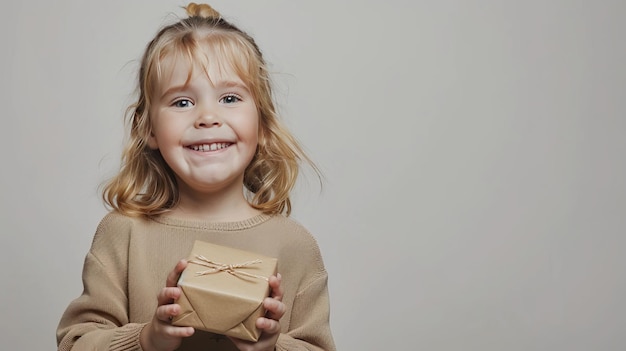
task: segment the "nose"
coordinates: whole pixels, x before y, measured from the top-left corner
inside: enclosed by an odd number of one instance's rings
[[[208,108],[205,107],[199,111],[198,117],[196,119],[194,124],[195,128],[204,128],[217,127],[221,126],[222,122],[214,109]]]

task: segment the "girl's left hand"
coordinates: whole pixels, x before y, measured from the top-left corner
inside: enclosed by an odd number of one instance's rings
[[[277,340],[280,334],[281,329],[279,319],[284,315],[286,308],[282,301],[283,293],[281,286],[281,274],[269,277],[269,283],[271,290],[271,295],[263,301],[263,305],[267,312],[265,317],[258,318],[256,322],[256,326],[263,331],[257,342],[252,342],[231,337],[228,337],[240,351],[274,351]]]

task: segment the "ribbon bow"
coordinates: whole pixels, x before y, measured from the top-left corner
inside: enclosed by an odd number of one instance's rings
[[[262,260],[258,259],[241,263],[235,264],[225,264],[217,262],[212,261],[201,255],[195,255],[196,259],[188,262],[211,268],[204,271],[197,271],[196,276],[206,275],[214,273],[225,272],[235,276],[245,276],[260,279],[267,281],[270,280],[266,277],[249,273],[238,269],[239,268],[245,268],[254,264],[262,263]]]

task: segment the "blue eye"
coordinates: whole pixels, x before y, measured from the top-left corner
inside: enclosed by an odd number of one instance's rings
[[[182,108],[187,108],[193,106],[193,103],[188,99],[180,99],[175,101],[174,101],[172,105],[175,107]]]
[[[241,101],[242,100],[238,95],[234,94],[230,94],[221,98],[220,101],[221,103],[230,104]]]

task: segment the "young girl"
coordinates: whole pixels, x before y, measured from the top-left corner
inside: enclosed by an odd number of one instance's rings
[[[99,224],[84,264],[82,295],[70,303],[57,327],[58,350],[335,350],[329,323],[329,302],[326,271],[316,241],[303,227],[288,218],[291,208],[289,194],[297,177],[299,160],[310,162],[294,139],[279,122],[272,97],[266,63],[253,39],[223,18],[209,6],[190,3],[186,8],[189,17],[162,29],[149,44],[143,56],[139,73],[139,99],[129,110],[130,138],[124,152],[121,170],[104,188],[104,199],[113,209]],[[262,333],[257,343],[171,325],[171,319],[181,311],[176,302],[182,291],[175,284],[187,264],[185,259],[197,239],[278,258],[278,275],[270,277],[271,295],[262,302],[268,313],[255,322]]]

